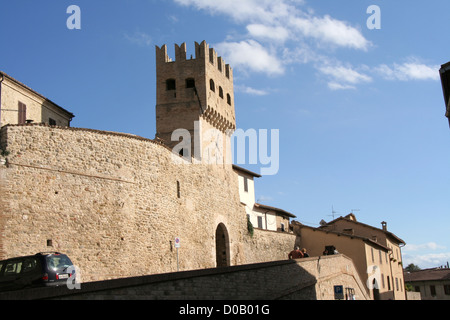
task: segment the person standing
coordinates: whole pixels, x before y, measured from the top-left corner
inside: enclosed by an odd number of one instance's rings
[[[291,260],[292,259],[296,259],[303,258],[303,254],[299,247],[298,246],[294,248],[296,249],[292,251],[288,254],[288,258]]]

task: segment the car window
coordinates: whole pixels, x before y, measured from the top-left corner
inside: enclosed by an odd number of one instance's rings
[[[72,263],[70,259],[65,255],[52,255],[46,257],[48,267],[54,269],[66,268],[72,265]]]
[[[5,266],[5,270],[4,274],[7,275],[17,274],[21,272],[23,261],[21,260],[16,260],[8,262],[7,262]]]
[[[29,272],[30,272],[36,269],[38,264],[36,258],[28,258],[24,260],[22,268],[22,273]]]

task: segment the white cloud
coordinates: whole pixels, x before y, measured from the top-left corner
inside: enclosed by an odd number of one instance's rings
[[[404,264],[405,267],[411,263],[416,265],[423,269],[425,268],[438,267],[447,263],[447,261],[450,261],[450,252],[432,252],[435,251],[446,250],[446,247],[438,244],[434,242],[427,242],[429,243],[417,244],[408,244],[403,248],[402,248]]]
[[[371,44],[362,34],[359,30],[351,26],[346,22],[334,19],[327,15],[322,18],[309,16],[305,17],[295,17],[290,20],[291,21],[290,25],[307,37],[311,37],[318,40],[322,43],[326,43],[342,47],[364,50],[365,51],[369,48]]]
[[[289,36],[288,30],[283,27],[279,26],[269,26],[261,24],[251,24],[246,27],[250,35],[258,39],[274,40],[275,41],[283,42],[287,40]]]
[[[242,85],[240,86],[235,86],[235,88],[237,91],[252,95],[263,96],[268,94],[268,92],[267,91],[253,88]]]
[[[268,50],[255,40],[246,40],[248,41],[234,42],[224,42],[214,45],[215,49],[220,52],[222,56],[226,57],[226,61],[235,67],[242,67],[242,68],[257,72],[266,73],[270,75],[278,75],[284,73],[284,68],[281,62],[278,58],[276,54],[272,54]]]
[[[229,16],[239,23],[248,24],[247,28],[251,35],[258,37],[264,36],[270,40],[275,40],[286,39],[288,35],[288,30],[292,30],[291,36],[295,34],[314,39],[324,43],[332,44],[337,46],[365,50],[370,46],[370,42],[362,35],[361,31],[344,21],[338,20],[326,15],[323,17],[317,17],[312,15],[311,10],[301,10],[300,6],[304,4],[304,1],[286,0],[233,0],[221,1],[199,0],[174,0],[179,4],[187,6],[193,6],[199,9],[208,11],[211,14],[223,14]],[[298,37],[293,36],[292,40],[298,40]]]
[[[402,250],[406,252],[414,252],[426,250],[432,250],[445,249],[446,247],[439,245],[434,242],[428,242],[428,243],[416,245],[417,244],[407,244]]]
[[[333,81],[328,83],[328,87],[332,90],[341,90],[356,89],[356,87],[352,85],[345,84],[341,84]]]
[[[416,265],[423,269],[442,266],[442,265],[446,265],[449,260],[450,262],[450,251],[445,253],[429,253],[413,255],[407,254],[403,254],[404,265],[405,267],[411,263]]]
[[[152,40],[151,36],[145,33],[138,30],[139,31],[135,31],[132,35],[125,33],[124,34],[125,39],[129,41],[130,43],[141,46],[149,46],[152,44]]]
[[[395,63],[391,66],[383,64],[375,68],[374,71],[379,74],[384,78],[390,80],[398,80],[402,81],[417,80],[439,80],[439,70],[440,66],[436,65],[427,65],[420,62],[416,60],[411,61],[400,64]]]
[[[357,84],[371,82],[372,78],[369,76],[359,72],[348,66],[336,65],[321,65],[317,67],[320,72],[327,76],[331,80],[328,83],[328,87],[332,90],[339,90],[356,89],[355,85]]]

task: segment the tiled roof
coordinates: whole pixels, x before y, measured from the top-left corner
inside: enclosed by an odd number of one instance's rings
[[[261,175],[246,169],[239,166],[233,164],[233,169],[236,169],[234,170],[239,171],[250,175],[256,177],[261,177]]]
[[[319,227],[320,228],[325,229],[336,222],[340,220],[344,220],[347,221],[363,226],[373,229],[383,232],[388,236],[395,240],[399,243],[405,244],[405,241],[401,239],[394,234],[388,231],[369,225],[365,224],[349,218],[350,215],[345,216],[347,217],[342,217],[342,216],[331,221]]]
[[[254,203],[255,207],[258,208],[273,211],[277,212],[281,215],[287,216],[292,218],[296,218],[295,214],[294,216],[293,214],[281,209],[269,206],[257,203]]]
[[[450,269],[448,268],[433,268],[431,269],[426,269],[418,271],[410,272],[405,272],[404,275],[405,282],[424,281],[441,281],[445,280],[450,281]]]

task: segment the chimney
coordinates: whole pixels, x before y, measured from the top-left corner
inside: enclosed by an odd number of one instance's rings
[[[387,231],[387,223],[384,221],[381,222],[382,226],[382,230],[384,231]]]

